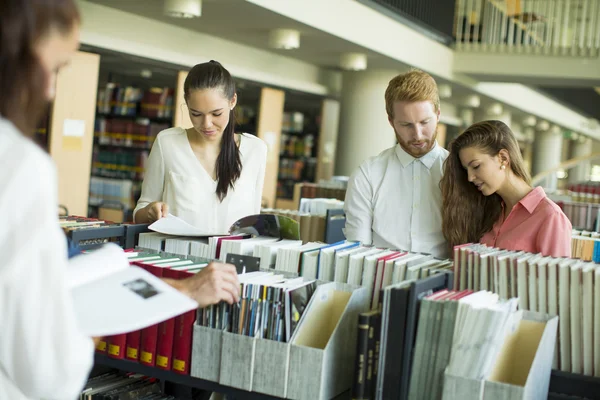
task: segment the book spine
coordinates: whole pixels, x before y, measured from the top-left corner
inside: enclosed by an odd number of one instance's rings
[[[373,378],[372,380],[373,384],[370,393],[368,393],[370,399],[375,399],[375,395],[377,378],[379,371],[380,344],[381,334],[381,312],[374,315],[371,319],[370,324],[373,323],[374,325],[374,357]],[[383,290],[381,295],[383,297]]]
[[[102,338],[98,343],[96,346],[95,351],[98,353],[102,354],[106,354],[107,352],[108,347],[106,338]]]
[[[158,334],[158,328],[159,324],[156,324],[142,330],[140,344],[140,363],[149,366],[155,366],[155,358],[157,346]]]
[[[353,382],[351,395],[353,400],[365,399],[366,377],[368,350],[368,335],[369,331],[368,316],[363,314],[359,314],[357,344],[354,374],[355,378]]]
[[[174,342],[175,317],[159,324],[158,329],[157,347],[156,356],[156,367],[165,370],[171,370],[173,346]]]
[[[158,334],[158,328],[159,324],[156,324],[142,330],[140,342],[140,356],[139,354],[140,363],[149,366],[155,366],[156,362],[156,357]],[[162,277],[162,268],[156,267],[149,265],[138,265],[149,272],[158,277]]]
[[[141,330],[131,332],[127,334],[126,343],[126,353],[125,355],[126,359],[133,361],[139,361],[140,347],[141,334]]]
[[[121,334],[117,335],[110,336],[106,338],[108,347],[108,356],[112,358],[119,359],[123,359],[125,356],[127,334]]]
[[[171,368],[174,372],[185,375],[189,375],[190,371],[191,358],[193,334],[193,327],[197,314],[197,310],[192,310],[174,318],[172,355],[172,366]],[[179,271],[179,279],[182,279],[194,275],[186,271]]]
[[[177,316],[159,324],[158,331],[156,359],[156,364],[157,368],[165,370],[171,370],[172,362],[172,357],[174,338],[175,321]],[[180,272],[166,268],[163,271],[163,277],[175,279],[179,279],[180,277],[179,273]]]
[[[174,333],[173,358],[172,371],[185,375],[189,375],[190,371],[190,367],[193,333],[193,327],[196,317],[196,310],[192,310],[175,318]]]

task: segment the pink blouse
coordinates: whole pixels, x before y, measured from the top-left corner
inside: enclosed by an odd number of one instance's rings
[[[542,187],[536,187],[513,207],[505,221],[502,217],[494,224],[493,228],[482,237],[480,242],[486,245],[503,249],[540,253],[545,256],[562,257],[571,257],[571,244],[572,226],[569,220],[559,207],[547,197]]]

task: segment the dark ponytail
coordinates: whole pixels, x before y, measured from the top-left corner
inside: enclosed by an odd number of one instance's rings
[[[235,119],[233,110],[229,111],[229,122],[223,133],[220,152],[216,162],[216,169],[217,185],[216,194],[221,202],[225,198],[230,188],[234,189],[234,184],[241,174],[242,166],[241,158],[238,147],[235,142],[234,134],[235,132]],[[191,92],[195,90],[212,89],[216,89],[221,90],[224,96],[231,101],[236,93],[235,83],[229,72],[219,63],[215,61],[199,64],[193,67],[189,73],[184,83],[184,95],[186,103]]]

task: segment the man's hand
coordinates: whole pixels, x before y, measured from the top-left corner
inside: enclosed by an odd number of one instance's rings
[[[208,266],[204,268],[194,276],[183,280],[171,280],[163,279],[168,283],[174,287],[198,302],[200,309],[223,301],[231,304],[235,303],[239,301],[239,296],[240,286],[235,267],[230,264],[226,264],[218,262],[211,262]]]

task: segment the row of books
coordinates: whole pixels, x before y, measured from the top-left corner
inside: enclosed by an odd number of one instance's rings
[[[344,201],[345,199],[346,188],[343,182],[333,182],[329,183],[303,183],[300,190],[300,198],[333,198]]]
[[[98,93],[97,108],[99,114],[108,114],[124,116],[142,116],[150,118],[173,118],[174,91],[172,88],[152,88],[148,90],[143,90],[139,88],[130,86],[121,86],[115,83],[109,82],[104,88],[99,89]]]
[[[571,251],[571,257],[580,259],[584,261],[592,261],[600,264],[600,233],[596,232],[574,230],[572,234]]]
[[[79,397],[79,400],[176,400],[175,397],[162,394],[160,382],[156,379],[138,374],[133,374],[129,373],[125,374],[117,372],[108,372],[92,377],[88,380],[82,392]]]
[[[147,160],[149,155],[149,150],[143,150],[138,152],[134,152],[119,148],[103,149],[95,148],[92,155],[92,175],[111,178],[132,179],[140,181],[144,179],[144,173],[146,169]]]
[[[444,273],[420,280],[408,280],[384,288],[382,307],[359,314],[355,365],[352,395],[353,399],[417,399],[422,400],[504,398],[547,398],[558,319],[537,313],[517,311],[517,298],[502,300],[490,291],[448,290],[452,283],[452,273]],[[532,397],[523,397],[526,392]]]
[[[151,122],[147,119],[141,118],[134,120],[128,120],[115,118],[99,117],[95,119],[95,135],[98,144],[133,148],[150,149],[154,140],[159,132],[170,127],[168,123],[163,123]]]
[[[600,203],[600,184],[597,182],[580,182],[582,183],[573,184],[569,185],[567,189],[569,194],[574,202],[581,202]]]
[[[317,284],[315,280],[306,281],[301,278],[286,279],[284,276],[263,271],[256,271],[239,275],[241,287],[241,295],[240,302],[233,305],[229,305],[225,303],[205,308],[198,311],[197,325],[242,335],[281,342],[289,341],[307,305],[316,289]]]
[[[89,203],[94,205],[109,204],[119,204],[126,210],[132,210],[135,206],[135,194],[140,192],[142,186],[138,183],[128,179],[117,179],[92,176],[90,180],[90,184]]]
[[[592,231],[597,229],[599,223],[598,216],[600,212],[600,204],[596,204],[587,202],[583,203],[579,203],[564,201],[558,201],[557,203],[571,222],[572,226],[576,229]]]
[[[370,246],[364,246],[357,242],[342,241],[331,244],[319,242],[308,242],[303,245],[301,241],[239,235],[204,238],[179,238],[150,232],[140,234],[140,247],[184,255],[190,255],[225,261],[228,253],[260,258],[260,268],[284,272],[310,280],[317,279],[321,281],[345,283],[367,288],[372,306],[378,305],[380,291],[388,285],[401,282],[407,279],[420,279],[453,267],[449,260],[440,260],[429,255],[383,249]]]
[[[176,317],[152,326],[132,332],[105,337],[97,346],[96,351],[117,359],[125,359],[165,370],[170,370],[182,374],[189,374],[192,342],[192,330],[197,311],[193,310]],[[172,256],[157,252],[146,252],[128,251],[129,260],[131,264],[142,268],[156,276],[174,279],[182,279],[191,276],[204,268],[208,263],[202,260],[195,260]]]
[[[324,198],[300,198],[299,212],[300,214],[305,213],[312,215],[321,216],[326,216],[328,210],[338,210],[344,208],[344,201],[336,199]]]
[[[544,257],[539,254],[503,250],[478,244],[467,244],[454,248],[455,289],[490,290],[498,294],[503,299],[518,297],[520,309],[532,311],[559,317],[559,338],[553,363],[554,369],[592,376],[600,376],[600,325],[600,265],[576,259]]]

